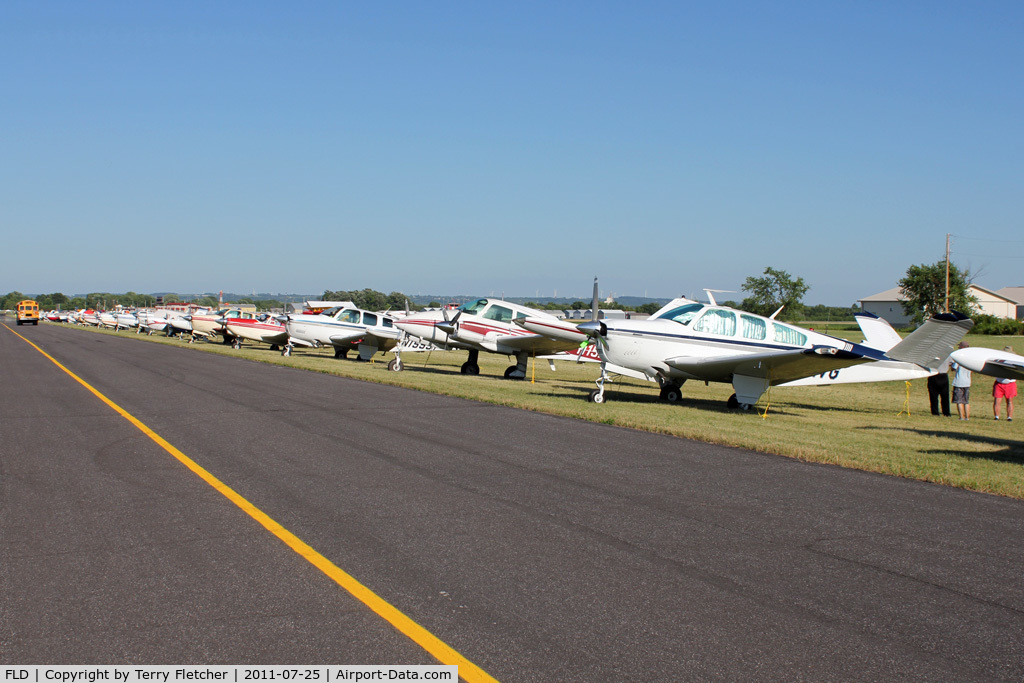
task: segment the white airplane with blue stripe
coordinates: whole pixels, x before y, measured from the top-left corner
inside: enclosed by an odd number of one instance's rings
[[[395,318],[389,315],[365,310],[349,306],[340,306],[336,308],[326,310],[319,314],[291,314],[280,318],[285,324],[288,334],[288,344],[282,349],[282,355],[289,356],[295,346],[315,347],[330,346],[334,348],[336,358],[345,358],[350,350],[358,350],[359,360],[369,360],[378,352],[384,353],[394,348],[403,334],[394,324]],[[401,361],[397,358],[389,362],[388,369],[399,372],[402,368]]]
[[[646,320],[604,319],[582,323],[574,330],[566,330],[566,340],[582,332],[593,340],[601,360],[602,374],[588,400],[598,403],[605,402],[605,383],[620,367],[661,385],[661,398],[674,403],[682,398],[681,387],[688,380],[731,383],[736,393],[727,401],[730,408],[750,409],[770,387],[900,380],[933,375],[973,325],[973,321],[957,313],[934,317],[904,340],[883,320],[869,314],[859,314],[858,321],[865,333],[865,343],[858,344],[765,317],[717,305],[712,296],[709,304],[683,298],[675,299]],[[520,323],[531,330],[531,320]]]

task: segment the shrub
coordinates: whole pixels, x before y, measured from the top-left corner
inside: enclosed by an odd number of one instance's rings
[[[974,315],[975,325],[971,332],[975,334],[998,335],[1019,335],[1024,334],[1024,322],[1011,319],[1001,318],[990,315]]]

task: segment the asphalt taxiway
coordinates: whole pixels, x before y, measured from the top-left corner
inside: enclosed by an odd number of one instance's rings
[[[876,680],[1024,680],[1024,502],[522,411],[45,324],[0,332],[0,662],[25,664],[138,663],[434,663],[433,656],[318,569],[18,335],[22,335],[289,532],[499,681]]]

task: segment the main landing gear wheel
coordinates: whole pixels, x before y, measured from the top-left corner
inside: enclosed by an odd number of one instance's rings
[[[740,403],[737,398],[736,393],[730,396],[727,402],[728,409],[733,410],[737,410],[748,411],[753,406],[748,403]]]
[[[681,388],[679,385],[673,384],[663,386],[660,392],[660,398],[670,403],[676,403],[682,400]]]
[[[242,345],[240,340],[236,338],[232,343],[232,348],[237,350],[241,349]]]
[[[479,375],[480,369],[478,364],[467,362],[462,365],[460,369],[461,373],[467,375]]]
[[[390,371],[398,372],[403,371],[404,367],[400,359],[396,358],[388,362],[387,369]]]
[[[598,404],[602,404],[606,401],[602,390],[595,389],[591,391],[587,398],[587,401]]]
[[[335,358],[343,358],[341,359],[347,358],[348,349],[344,349],[336,347],[335,346],[334,355]]]
[[[514,379],[518,380],[525,379],[525,372],[521,375],[517,375],[515,374],[517,370],[518,366],[512,365],[507,368],[504,373],[504,378],[509,379]]]

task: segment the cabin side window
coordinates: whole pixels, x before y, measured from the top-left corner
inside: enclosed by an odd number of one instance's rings
[[[796,329],[776,323],[774,325],[774,341],[776,342],[800,346],[807,345],[807,336]]]
[[[356,324],[359,324],[360,320],[360,315],[359,311],[353,310],[346,310],[337,318],[341,322]]]
[[[377,325],[377,315],[368,312],[363,314],[363,325]]]
[[[742,328],[742,335],[745,339],[758,340],[765,340],[767,336],[767,324],[765,320],[749,315],[741,314]]]
[[[701,332],[724,336],[734,336],[737,328],[736,315],[730,311],[715,309],[710,309],[694,324],[694,330]]]
[[[484,314],[483,318],[494,320],[500,322],[510,322],[513,318],[513,312],[511,309],[495,304]]]

